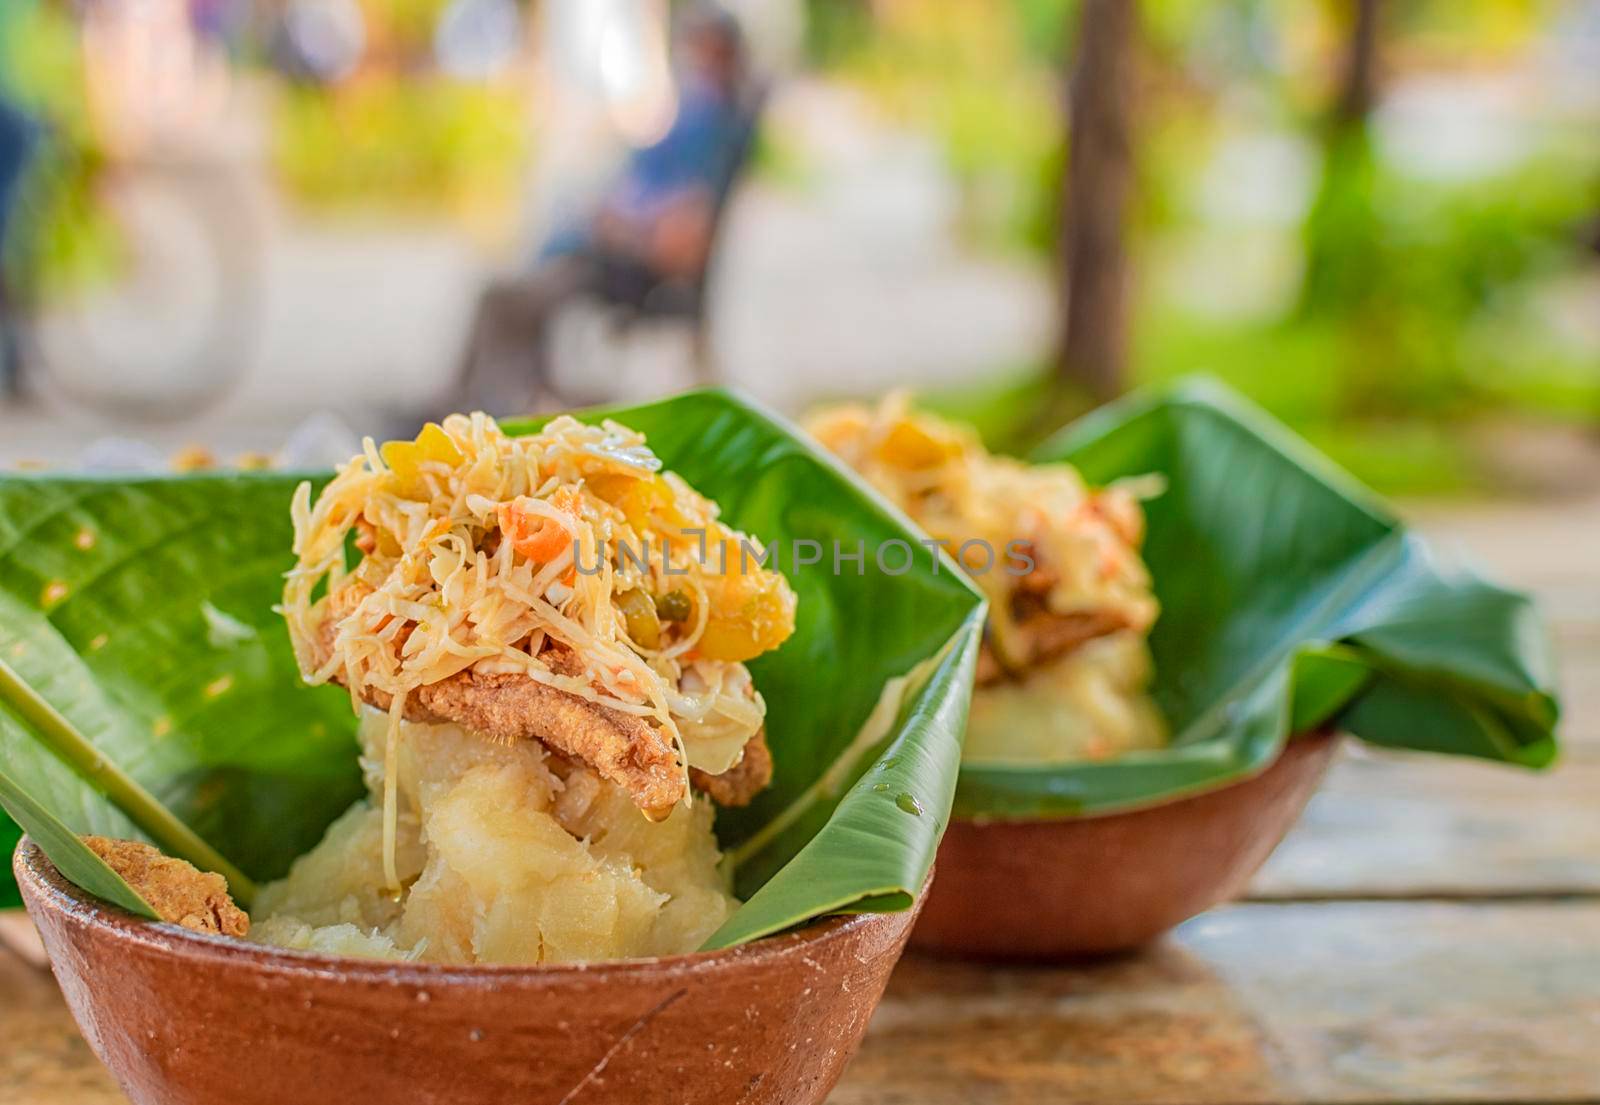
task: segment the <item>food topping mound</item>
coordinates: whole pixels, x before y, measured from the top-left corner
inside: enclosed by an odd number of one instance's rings
[[[911,409],[905,396],[893,395],[874,408],[850,405],[821,413],[809,426],[815,436],[868,480],[950,552],[969,572],[990,599],[990,615],[978,679],[984,685],[1018,679],[1096,639],[1123,632],[1144,635],[1159,611],[1139,551],[1143,536],[1143,512],[1135,489],[1122,484],[1091,491],[1073,467],[1063,464],[1032,465],[989,453],[970,431]]]
[[[795,597],[783,575],[762,568],[763,546],[720,522],[717,507],[663,467],[640,434],[611,421],[593,427],[563,416],[536,433],[511,437],[482,413],[428,424],[415,440],[366,445],[313,500],[310,484],[300,486],[293,507],[296,565],[289,574],[282,603],[300,665],[309,682],[340,682],[357,699],[390,713],[389,759],[402,720],[452,724],[501,741],[536,740],[621,787],[641,811],[658,820],[689,798],[691,782],[714,795],[745,802],[771,775],[763,737],[765,705],[743,663],[780,645],[794,629]],[[393,880],[392,823],[386,835],[386,865]],[[384,801],[393,822],[394,794]]]

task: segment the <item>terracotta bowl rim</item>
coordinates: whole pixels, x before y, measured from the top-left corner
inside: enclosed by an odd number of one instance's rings
[[[730,947],[669,956],[539,965],[456,965],[370,959],[275,948],[236,938],[195,932],[172,923],[148,921],[83,890],[66,879],[32,839],[23,835],[12,862],[20,883],[26,882],[46,909],[62,914],[75,927],[108,930],[117,941],[203,964],[260,969],[287,976],[336,977],[433,986],[493,983],[557,983],[582,977],[645,978],[666,974],[713,972],[743,960],[776,958],[854,936],[861,929],[896,923],[916,911],[916,904],[925,899],[932,871],[908,910],[833,915],[817,919],[799,927]]]
[[[1257,778],[1278,763],[1292,743],[1323,745],[1341,739],[1344,734],[1336,728],[1324,727],[1290,734],[1275,756],[1256,770],[1217,786],[1202,786],[1170,794],[1144,802],[1137,802],[1114,809],[1088,813],[1065,812],[1049,815],[1032,815],[1010,816],[1004,813],[983,813],[951,816],[950,825],[961,824],[967,826],[1071,824],[1104,820],[1141,813],[1206,795],[1226,791]],[[1006,766],[993,764],[979,765],[972,766]]]

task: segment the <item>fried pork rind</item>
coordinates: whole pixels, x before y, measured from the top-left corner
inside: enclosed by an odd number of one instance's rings
[[[151,905],[162,920],[199,932],[241,937],[249,932],[249,918],[232,900],[223,876],[202,872],[186,862],[166,856],[153,846],[141,842],[85,835],[82,841]]]
[[[663,817],[684,797],[686,782],[668,737],[642,718],[602,706],[517,673],[486,673],[467,669],[437,683],[424,685],[405,699],[404,715],[407,720],[426,723],[449,723],[505,741],[536,740],[555,751],[588,764],[602,777],[620,784],[648,816]],[[555,645],[540,655],[551,669],[565,675],[582,675],[582,668],[572,651]],[[364,700],[380,710],[390,710],[393,696],[370,685],[361,692]],[[335,625],[327,624],[323,635],[330,640]]]
[[[748,741],[737,764],[724,773],[713,775],[697,770],[690,772],[694,787],[703,791],[719,805],[730,807],[744,807],[768,786],[772,778],[773,764],[763,729]]]
[[[416,441],[366,447],[312,503],[308,486],[296,496],[296,565],[283,602],[302,669],[310,682],[338,681],[357,699],[414,720],[453,722],[502,740],[536,739],[622,785],[645,813],[658,818],[689,796],[689,777],[712,779],[734,770],[762,728],[765,707],[742,662],[779,645],[793,630],[795,597],[780,574],[760,568],[761,546],[718,522],[716,507],[660,466],[639,435],[613,423],[594,428],[563,417],[535,435],[510,439],[482,414],[428,425]],[[705,788],[735,796],[771,773],[769,768],[740,775],[740,783]],[[363,554],[352,571],[344,567],[347,540]],[[312,601],[325,580],[327,597]]]
[[[905,396],[896,394],[875,408],[847,406],[820,413],[808,426],[821,443],[846,461],[948,550],[967,569],[990,600],[990,615],[978,672],[980,685],[1018,678],[1097,639],[1122,632],[1146,633],[1159,610],[1139,550],[1143,537],[1143,514],[1136,495],[1126,486],[1089,490],[1075,470],[1065,464],[1033,465],[990,454],[970,431],[910,409]]]

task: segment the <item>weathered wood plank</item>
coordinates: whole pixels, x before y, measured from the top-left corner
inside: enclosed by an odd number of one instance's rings
[[[1557,633],[1555,641],[1558,655],[1563,714],[1559,732],[1565,743],[1567,759],[1600,762],[1600,622],[1579,632]]]
[[[1162,947],[1136,958],[1077,968],[993,968],[908,958],[899,969],[862,1050],[833,1099],[834,1105],[1028,1105],[1115,1101],[1130,1104],[1286,1102],[1593,1101],[1600,1093],[1600,903],[1249,904],[1225,908],[1188,924]]]
[[[1566,762],[1543,774],[1480,762],[1421,755],[1372,752],[1350,747],[1335,765],[1302,819],[1252,883],[1253,898],[1380,898],[1546,896],[1600,893],[1600,761]]]

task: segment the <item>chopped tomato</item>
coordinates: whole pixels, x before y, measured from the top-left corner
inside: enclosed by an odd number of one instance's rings
[[[577,493],[569,487],[557,488],[546,502],[568,520],[560,521],[527,506],[532,500],[525,496],[499,505],[497,512],[500,528],[510,540],[515,551],[531,561],[549,563],[571,546],[576,530],[579,501]]]

